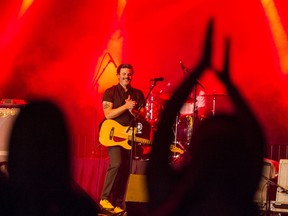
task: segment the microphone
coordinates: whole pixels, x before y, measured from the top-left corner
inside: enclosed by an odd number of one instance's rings
[[[155,81],[153,82],[162,81],[165,79],[162,77],[157,77],[159,78],[153,78],[149,80],[151,81]]]
[[[107,52],[110,58],[110,61],[108,62],[112,62],[115,67],[116,68],[117,68],[117,64],[115,62],[113,58],[109,52]]]
[[[183,60],[180,60],[180,64],[182,69],[185,75],[187,73],[187,69],[184,65],[182,61]]]

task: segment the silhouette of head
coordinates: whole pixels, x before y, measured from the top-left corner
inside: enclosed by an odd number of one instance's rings
[[[202,179],[198,180],[207,186],[205,188],[218,187],[224,194],[224,189],[227,193],[238,194],[238,196],[251,201],[257,187],[261,170],[261,166],[257,166],[258,162],[262,160],[262,155],[256,150],[260,151],[251,142],[255,140],[251,137],[248,137],[243,124],[234,116],[220,114],[203,122],[202,123],[192,139],[191,162],[197,170]]]
[[[16,120],[11,132],[9,148],[8,167],[9,177],[12,183],[19,185],[36,186],[34,185],[49,187],[61,186],[69,183],[71,175],[70,165],[69,136],[67,127],[64,116],[58,107],[50,101],[32,101],[22,109]]]

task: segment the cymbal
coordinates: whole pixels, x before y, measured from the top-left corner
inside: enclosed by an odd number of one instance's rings
[[[173,94],[169,93],[161,93],[160,95],[159,93],[159,98],[163,100],[170,100],[170,99]],[[194,101],[194,98],[190,97],[188,97],[186,101],[186,102],[191,103],[195,102]]]

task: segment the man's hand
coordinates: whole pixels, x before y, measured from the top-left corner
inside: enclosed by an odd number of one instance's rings
[[[132,109],[135,108],[136,104],[137,104],[135,100],[134,102],[130,97],[130,94],[127,99],[125,101],[125,105],[127,109],[131,112]]]

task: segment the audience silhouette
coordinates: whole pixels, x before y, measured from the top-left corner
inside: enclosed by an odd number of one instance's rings
[[[10,215],[27,215],[31,216],[42,215],[52,216],[61,215],[90,215],[96,216],[100,211],[98,206],[72,179],[72,174],[70,148],[69,130],[64,115],[55,103],[43,100],[32,101],[25,106],[19,114],[12,129],[9,146],[8,168],[10,192],[7,198],[11,203]]]
[[[149,215],[216,215],[228,216],[233,215],[258,215],[258,210],[253,201],[254,195],[261,177],[262,170],[263,154],[265,143],[263,132],[255,116],[231,80],[229,70],[229,60],[230,42],[226,39],[225,48],[225,54],[223,71],[214,70],[211,65],[213,23],[212,20],[209,24],[202,58],[200,62],[185,81],[179,87],[166,105],[153,140],[153,145],[147,170],[147,182],[149,194]],[[182,168],[175,170],[169,163],[169,147],[173,139],[173,133],[172,128],[175,117],[199,77],[204,73],[206,69],[213,69],[220,80],[226,87],[234,107],[233,114],[218,113],[214,116],[203,121],[193,133],[189,147],[190,159]]]
[[[8,216],[12,215],[10,211],[9,211],[11,208],[11,203],[9,198],[8,197],[10,193],[9,192],[9,188],[7,174],[3,172],[0,171],[0,215],[3,216]]]

